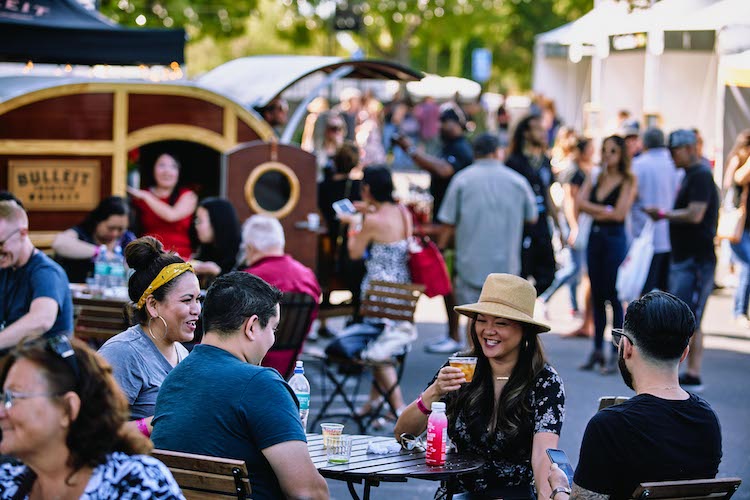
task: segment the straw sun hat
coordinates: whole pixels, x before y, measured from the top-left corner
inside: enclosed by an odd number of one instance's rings
[[[478,302],[455,307],[455,311],[473,318],[477,314],[481,314],[510,319],[529,325],[538,333],[548,332],[550,327],[534,320],[534,306],[537,298],[535,288],[526,280],[515,275],[496,273],[492,273],[486,278]]]

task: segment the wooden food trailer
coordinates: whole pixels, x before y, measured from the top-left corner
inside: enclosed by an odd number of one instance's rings
[[[177,149],[182,162],[181,182],[193,188],[201,197],[221,195],[233,202],[241,221],[253,213],[267,213],[280,219],[287,235],[287,252],[315,270],[317,257],[317,234],[302,227],[308,213],[318,211],[315,156],[287,143],[292,132],[284,131],[279,142],[269,126],[233,88],[246,95],[249,87],[256,96],[252,104],[260,107],[280,95],[295,82],[321,71],[327,84],[340,77],[417,80],[421,74],[393,63],[374,61],[347,61],[337,58],[277,57],[247,58],[226,64],[233,67],[230,75],[193,82],[154,83],[135,81],[104,81],[89,79],[26,76],[0,77],[0,189],[11,191],[21,199],[29,212],[31,235],[37,245],[48,248],[55,233],[76,225],[103,198],[112,194],[125,196],[128,178],[137,172],[146,179],[159,152]],[[287,129],[292,131],[304,114],[294,114]],[[239,85],[248,71],[256,76]],[[223,75],[224,68],[218,67],[215,74]],[[305,101],[297,107],[304,111]],[[219,84],[230,82],[225,89]]]

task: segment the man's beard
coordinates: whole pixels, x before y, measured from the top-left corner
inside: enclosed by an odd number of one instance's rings
[[[633,380],[631,372],[629,371],[625,363],[623,354],[622,349],[619,349],[618,358],[618,365],[623,381],[626,385],[628,387],[632,390],[634,390],[633,384]]]

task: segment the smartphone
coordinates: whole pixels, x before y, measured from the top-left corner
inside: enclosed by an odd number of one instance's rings
[[[344,214],[356,214],[356,209],[353,204],[349,199],[343,199],[333,203],[332,206],[333,210],[339,215]]]
[[[550,461],[558,465],[558,466],[567,476],[569,485],[572,486],[573,483],[574,471],[571,465],[567,456],[563,450],[555,449],[545,449]]]

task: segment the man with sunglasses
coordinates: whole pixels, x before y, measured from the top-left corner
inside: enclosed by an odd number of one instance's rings
[[[68,279],[63,269],[45,254],[35,248],[29,237],[28,218],[23,208],[13,201],[0,201],[0,353],[16,345],[21,339],[37,337],[42,335],[69,334],[73,331],[73,309]]]
[[[583,439],[573,485],[568,485],[565,474],[553,466],[549,478],[554,500],[564,500],[568,498],[586,499],[629,498],[641,482],[715,478],[722,457],[721,430],[717,416],[708,403],[697,395],[683,391],[678,380],[678,366],[690,351],[689,342],[695,328],[695,318],[688,305],[675,296],[661,291],[654,291],[629,304],[622,329],[613,331],[613,342],[618,346],[620,371],[625,384],[636,392],[635,396],[622,403],[599,411],[588,423]]]
[[[263,118],[273,129],[279,135],[288,120],[288,105],[287,101],[281,98],[273,98],[267,105],[257,109]]]

